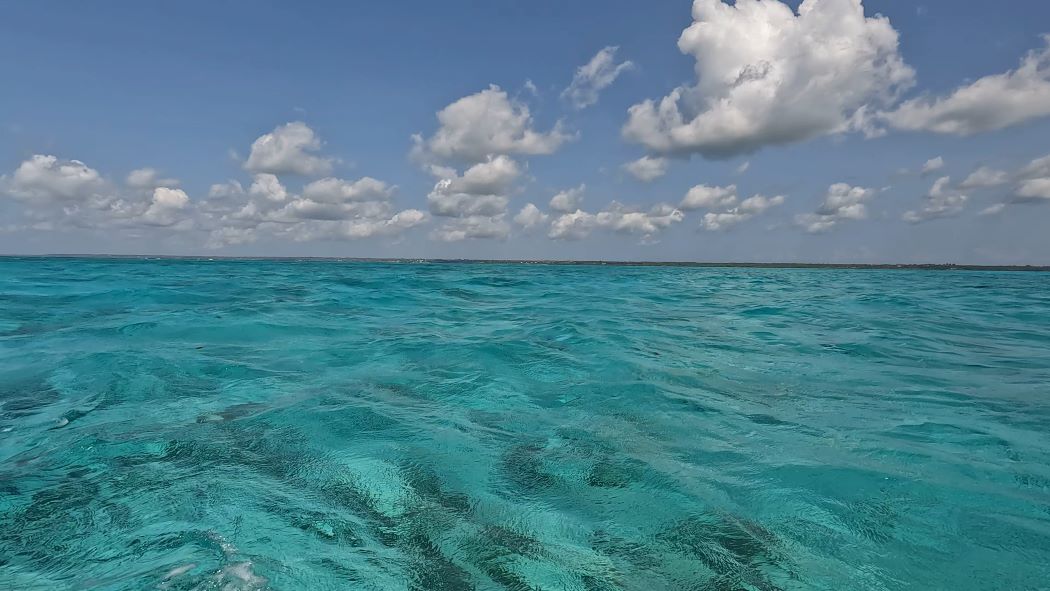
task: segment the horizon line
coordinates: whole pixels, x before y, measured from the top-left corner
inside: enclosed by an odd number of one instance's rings
[[[679,261],[643,261],[588,259],[484,259],[458,258],[392,257],[310,256],[232,255],[115,254],[109,253],[50,253],[46,254],[0,254],[0,259],[30,258],[77,259],[191,260],[198,261],[218,260],[225,261],[307,261],[413,263],[476,264],[526,264],[608,266],[664,266],[726,268],[734,267],[753,268],[795,268],[932,270],[1019,271],[1050,271],[1050,265],[1018,264],[914,263],[861,263],[853,262],[835,263],[805,262]]]

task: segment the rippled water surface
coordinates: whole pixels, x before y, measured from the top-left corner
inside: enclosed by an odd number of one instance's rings
[[[1050,578],[1050,273],[1024,273],[260,261],[0,259],[0,589],[354,590],[743,590],[1048,589]]]

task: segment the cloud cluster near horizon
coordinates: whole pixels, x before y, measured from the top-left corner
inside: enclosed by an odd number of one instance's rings
[[[726,231],[760,217],[777,215],[788,202],[814,201],[784,225],[806,234],[820,234],[866,219],[882,191],[829,179],[824,194],[790,196],[772,191],[739,191],[736,184],[717,186],[699,177],[684,195],[663,194],[655,203],[630,203],[590,193],[584,183],[539,195],[529,188],[531,159],[553,156],[582,137],[574,125],[581,111],[599,104],[602,93],[638,66],[609,44],[577,68],[560,94],[566,107],[562,118],[544,126],[536,122],[528,97],[514,96],[494,83],[436,110],[436,127],[410,137],[409,162],[432,178],[432,190],[407,201],[425,200],[425,210],[397,205],[405,199],[393,181],[340,175],[344,163],[328,153],[322,136],[304,121],[285,122],[256,137],[240,165],[240,177],[214,183],[205,195],[189,195],[178,179],[153,168],[139,168],[116,180],[81,161],[48,154],[33,154],[0,179],[0,194],[16,205],[21,219],[3,229],[51,231],[74,228],[104,231],[195,233],[212,249],[271,237],[296,241],[384,238],[396,240],[404,233],[425,226],[434,241],[506,240],[517,234],[560,241],[583,240],[597,232],[626,236],[640,243],[654,243],[668,230],[681,224],[702,231]],[[694,79],[641,99],[628,109],[619,134],[640,152],[635,160],[614,164],[640,187],[651,187],[691,157],[719,161],[825,136],[852,134],[867,138],[907,132],[966,136],[1008,128],[1050,114],[1050,35],[1009,71],[983,76],[938,95],[913,93],[921,75],[901,55],[899,33],[884,15],[866,15],[861,0],[804,0],[796,10],[777,0],[694,0],[691,24],[678,36],[678,50],[694,61]],[[1000,199],[977,212],[985,217],[1001,213],[1015,204],[1050,203],[1050,155],[1006,171],[982,165],[954,184],[942,156],[934,156],[918,167],[918,176],[934,181],[927,192],[894,217],[910,225],[959,216],[971,206],[975,192],[1000,191]],[[736,174],[744,175],[750,163],[737,161]],[[529,81],[526,87],[534,98],[538,89]]]

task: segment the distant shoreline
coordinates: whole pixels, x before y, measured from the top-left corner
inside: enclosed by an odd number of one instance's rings
[[[464,264],[526,264],[549,265],[685,267],[710,268],[809,269],[906,270],[969,271],[1050,271],[1050,265],[983,265],[961,264],[827,263],[663,261],[626,261],[535,259],[483,259],[399,258],[280,256],[131,255],[109,254],[70,254],[8,255],[0,254],[0,259],[76,259],[220,261],[267,261],[284,262],[293,261],[316,262],[364,262],[397,263]]]

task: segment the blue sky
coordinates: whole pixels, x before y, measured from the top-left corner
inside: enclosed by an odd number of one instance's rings
[[[203,3],[11,3],[0,25],[0,176],[0,253],[54,252],[740,261],[1050,263],[1050,159],[1050,72],[1050,4],[1030,0],[995,5],[941,1],[810,0],[805,3],[696,1],[650,2]],[[625,166],[645,156],[648,174],[637,179]]]

